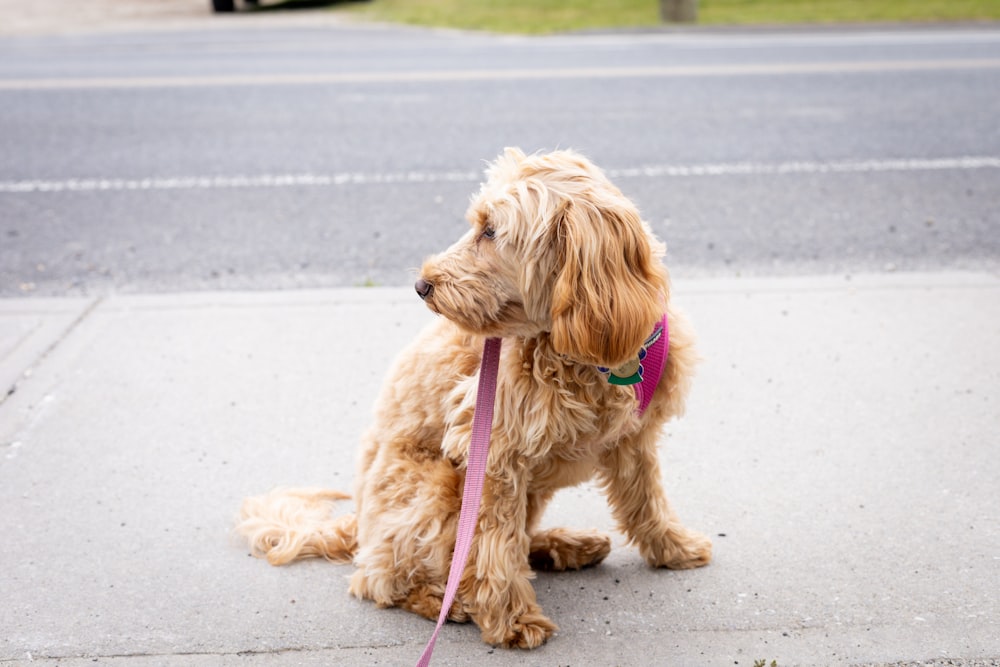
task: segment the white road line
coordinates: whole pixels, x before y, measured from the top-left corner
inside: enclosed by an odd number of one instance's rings
[[[297,187],[306,186],[336,186],[378,184],[447,182],[476,182],[479,178],[478,174],[471,172],[401,172],[397,173],[278,174],[219,176],[188,176],[161,178],[126,179],[118,178],[75,178],[60,180],[36,180],[0,181],[0,193],[33,192],[64,192],[171,190]]]
[[[138,77],[105,77],[0,79],[0,91],[22,90],[133,88],[175,88],[179,87],[399,83],[487,81],[526,80],[703,77],[894,72],[1000,69],[1000,58],[938,59],[778,63],[745,63],[710,65],[675,66],[552,68],[468,70],[359,72],[300,74],[275,74]]]
[[[680,177],[751,175],[776,175],[837,173],[900,172],[940,170],[967,170],[1000,168],[1000,157],[980,156],[963,156],[950,158],[910,159],[876,159],[821,162],[815,161],[798,161],[770,163],[741,162],[694,165],[654,165],[614,170],[607,173],[613,178],[671,176]]]
[[[78,178],[60,179],[0,180],[0,193],[106,192],[119,191],[196,190],[249,188],[332,187],[389,184],[409,184],[450,182],[475,183],[481,180],[481,175],[475,172],[449,171],[409,171],[380,173],[346,172],[331,174],[316,174],[312,173],[217,176],[185,176],[165,178]],[[677,177],[720,177],[750,175],[775,176],[802,174],[944,171],[960,171],[986,169],[1000,169],[1000,156],[962,156],[948,158],[847,160],[839,161],[733,162],[694,164],[659,164],[606,170],[611,179]]]

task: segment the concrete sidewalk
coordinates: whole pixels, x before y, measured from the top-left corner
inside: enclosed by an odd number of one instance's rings
[[[714,537],[716,561],[705,569],[687,572],[653,571],[620,542],[603,566],[582,572],[538,575],[539,602],[562,629],[546,646],[527,654],[482,645],[474,626],[447,626],[434,656],[436,665],[753,665],[755,661],[818,665],[963,659],[958,664],[999,664],[1000,641],[1000,277],[980,274],[922,274],[893,276],[679,281],[674,298],[693,316],[705,358],[685,420],[669,425],[662,454],[668,493],[686,523]],[[399,610],[381,610],[346,595],[347,567],[316,561],[276,569],[253,557],[229,534],[242,497],[280,485],[319,485],[350,489],[356,444],[392,355],[431,317],[407,288],[297,292],[116,296],[100,300],[0,300],[0,388],[17,387],[0,405],[0,664],[119,665],[413,665],[434,624]],[[601,494],[583,487],[559,494],[545,517],[550,524],[613,528]]]

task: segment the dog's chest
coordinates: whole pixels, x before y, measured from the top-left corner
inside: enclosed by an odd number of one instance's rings
[[[508,388],[512,392],[507,404],[515,408],[516,415],[511,415],[526,447],[536,454],[568,461],[593,461],[618,440],[635,432],[639,426],[634,395],[629,388],[612,385],[594,368],[571,364],[551,355],[534,354],[522,362],[518,380]]]

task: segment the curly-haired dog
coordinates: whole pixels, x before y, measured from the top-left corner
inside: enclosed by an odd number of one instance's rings
[[[664,250],[628,199],[591,163],[571,150],[530,156],[509,148],[492,165],[467,214],[471,229],[447,250],[425,262],[415,288],[431,310],[441,315],[400,355],[383,388],[361,455],[354,490],[356,513],[333,517],[330,501],[348,496],[323,490],[281,490],[245,502],[239,531],[274,565],[313,555],[356,565],[349,592],[384,607],[399,606],[434,620],[439,615],[455,539],[484,337],[503,337],[491,448],[476,534],[450,619],[476,622],[486,643],[529,648],[540,645],[558,628],[541,610],[531,583],[532,567],[553,570],[575,569],[599,563],[610,553],[610,537],[594,531],[538,528],[543,509],[556,491],[596,477],[623,532],[650,565],[679,569],[706,565],[711,555],[711,541],[679,523],[663,492],[656,445],[664,422],[681,413],[696,359],[690,327],[671,304],[668,274],[661,261]],[[654,331],[669,337],[669,352],[655,393],[624,384],[643,372],[638,362]]]

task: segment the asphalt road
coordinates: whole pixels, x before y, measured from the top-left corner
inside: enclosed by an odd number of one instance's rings
[[[604,34],[519,38],[386,27],[328,26],[321,28],[227,29],[49,37],[10,37],[0,40],[0,296],[409,284],[423,256],[446,246],[464,230],[463,213],[486,161],[510,144],[529,151],[567,147],[582,150],[607,170],[669,245],[669,263],[680,276],[1000,269],[1000,28]]]

